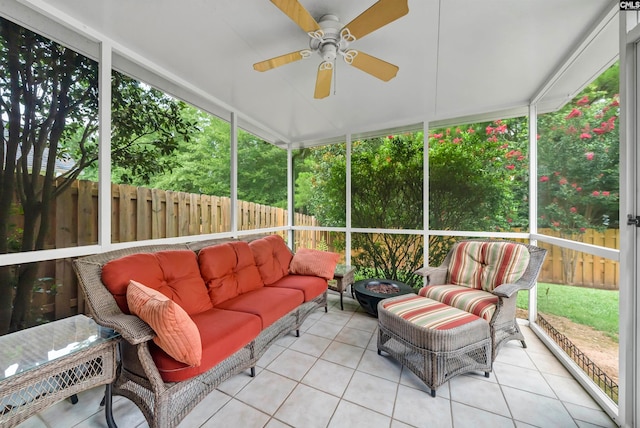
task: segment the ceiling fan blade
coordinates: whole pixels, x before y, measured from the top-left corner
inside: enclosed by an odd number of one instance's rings
[[[344,28],[348,30],[355,40],[360,39],[372,32],[392,22],[408,13],[408,0],[379,0],[374,4],[345,26]]]
[[[325,61],[321,63],[318,69],[314,98],[319,99],[325,98],[330,95],[331,84],[332,80],[333,70],[333,63]]]
[[[304,31],[308,33],[316,31],[321,29],[316,21],[304,7],[300,4],[298,0],[270,0],[277,7],[299,26]]]
[[[308,58],[312,52],[306,49],[304,50],[289,53],[253,64],[253,68],[257,71],[263,72],[283,65],[303,59]]]
[[[377,58],[359,51],[354,51],[352,50],[347,52],[348,56],[345,59],[347,63],[375,77],[384,81],[388,81],[395,77],[399,69],[399,67]]]

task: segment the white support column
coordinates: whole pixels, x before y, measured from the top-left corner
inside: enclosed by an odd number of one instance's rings
[[[112,46],[108,43],[103,41],[100,46],[98,86],[99,99],[98,103],[99,119],[99,151],[98,155],[99,169],[98,212],[99,244],[104,251],[108,250],[111,244],[111,203],[112,199],[111,190],[111,100],[112,96],[111,85],[112,53]]]
[[[351,160],[352,158],[351,154],[352,146],[351,133],[346,135],[346,200],[346,219],[345,254],[346,264],[351,266],[351,255],[352,251],[351,244],[351,229],[352,225],[351,210],[352,199],[351,184]]]
[[[424,122],[423,127],[423,207],[423,225],[424,235],[423,239],[424,241],[423,248],[424,260],[423,264],[425,267],[429,265],[429,237],[430,239],[429,230],[430,230],[429,225],[429,122]]]
[[[533,234],[537,233],[538,203],[538,192],[537,169],[538,164],[537,151],[537,105],[532,103],[529,107],[529,232]],[[530,322],[534,322],[537,318],[537,284],[529,291],[529,305],[528,318]],[[535,241],[530,242],[535,245]]]
[[[638,427],[640,402],[640,319],[638,312],[640,305],[640,295],[638,291],[638,265],[640,256],[638,250],[638,228],[626,225],[628,213],[634,216],[640,215],[639,198],[640,180],[638,176],[638,165],[640,161],[640,153],[637,149],[640,117],[640,90],[639,86],[640,62],[638,55],[638,44],[640,40],[640,20],[637,12],[620,12],[619,22],[620,32],[620,114],[619,118],[620,164],[620,254],[619,315],[619,382],[618,423],[624,427]]]
[[[287,144],[287,187],[288,225],[288,241],[289,247],[293,250],[295,250],[294,245],[294,237],[295,233],[293,229],[295,212],[294,211],[294,193],[295,189],[293,163],[293,153],[291,144]]]
[[[235,112],[231,112],[230,129],[230,172],[231,176],[230,179],[231,219],[231,232],[238,232],[238,173],[238,139],[237,116]]]

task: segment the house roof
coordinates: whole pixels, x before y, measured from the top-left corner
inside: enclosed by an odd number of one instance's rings
[[[23,0],[19,3],[5,2],[3,13],[45,32],[90,55],[98,56],[97,43],[106,42],[113,47],[113,66],[228,120],[233,110],[240,126],[275,144],[297,147],[344,140],[346,133],[356,136],[396,129],[415,129],[425,122],[441,124],[526,114],[530,102],[536,101],[540,112],[559,108],[618,58],[618,2],[601,0],[408,0],[409,14],[352,43],[352,47],[399,66],[399,72],[393,80],[385,83],[339,60],[336,65],[334,87],[329,97],[319,100],[313,98],[316,75],[321,59],[318,55],[262,73],[254,70],[252,64],[278,55],[307,48],[310,37],[268,0],[181,0],[116,0],[87,2],[83,0]],[[331,12],[344,24],[372,5],[375,0],[299,0],[315,19]],[[45,16],[46,25],[33,17],[33,9]],[[83,34],[83,39],[68,35],[76,32]]]

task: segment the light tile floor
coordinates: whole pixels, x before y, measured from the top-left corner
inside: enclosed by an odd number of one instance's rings
[[[312,314],[301,328],[301,335],[298,339],[292,334],[281,339],[268,350],[258,363],[257,376],[252,379],[247,372],[234,376],[207,397],[183,420],[180,427],[332,427],[402,428],[407,427],[562,427],[616,427],[614,423],[570,375],[530,330],[524,327],[528,348],[523,350],[519,342],[513,341],[503,347],[494,365],[494,371],[488,379],[481,373],[458,376],[438,389],[436,398],[431,397],[426,386],[414,375],[385,354],[377,356],[377,319],[363,313],[355,301],[345,297],[344,311],[340,311],[338,294],[329,293],[329,313],[320,310]],[[103,410],[98,406],[104,391],[102,387],[80,394],[78,404],[72,406],[67,399],[24,422],[22,427],[106,427]],[[115,397],[114,402],[114,416],[119,428],[146,427],[146,421],[134,404],[123,397]]]

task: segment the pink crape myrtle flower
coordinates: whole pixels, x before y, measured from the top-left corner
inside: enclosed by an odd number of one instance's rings
[[[585,155],[586,159],[590,161],[593,160],[594,156],[594,152],[587,152]]]
[[[580,106],[581,106],[589,103],[589,99],[586,95],[575,103]]]
[[[566,119],[568,119],[581,116],[582,114],[583,113],[579,110],[574,108],[565,118]]]

